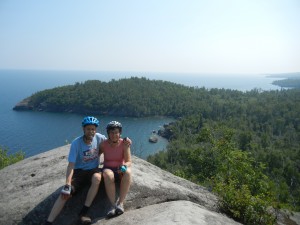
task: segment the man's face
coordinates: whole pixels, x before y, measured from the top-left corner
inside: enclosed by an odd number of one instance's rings
[[[89,139],[93,139],[94,135],[95,137],[96,131],[96,126],[94,125],[85,125],[87,126],[83,127],[83,131],[86,138]]]

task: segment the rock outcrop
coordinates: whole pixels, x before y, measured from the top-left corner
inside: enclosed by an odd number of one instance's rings
[[[20,111],[22,111],[33,110],[33,106],[32,106],[29,104],[30,98],[25,98],[27,99],[24,99],[13,107],[13,110]]]
[[[145,161],[133,156],[133,182],[125,204],[125,214],[109,220],[103,219],[109,206],[108,201],[105,193],[103,183],[102,183],[98,194],[89,212],[93,220],[93,224],[117,224],[119,220],[123,224],[174,224],[178,223],[183,224],[239,224],[222,214],[218,213],[216,196],[211,193],[202,187],[168,173]],[[34,156],[0,170],[0,182],[1,186],[0,195],[1,202],[0,207],[0,224],[6,225],[15,224],[42,224],[47,217],[56,199],[59,195],[61,188],[65,181],[65,175],[69,145],[67,145],[56,149]],[[61,213],[56,220],[54,224],[76,224],[78,219],[78,214],[84,202],[87,190],[86,190],[70,199]]]
[[[93,220],[93,224],[137,224],[154,224],[158,225],[173,224],[215,224],[230,225],[239,223],[218,212],[217,201],[217,197],[204,188],[188,181],[175,176],[137,157],[133,157],[133,182],[125,204],[125,213],[121,216],[106,220],[105,215],[109,207],[109,204],[102,181],[98,194],[91,207],[89,213]],[[65,181],[65,175],[69,145],[58,148],[29,158],[0,170],[0,225],[7,225],[17,224],[21,225],[43,224],[60,192],[61,188]],[[66,225],[78,223],[78,214],[84,202],[87,190],[82,191],[68,201],[63,210],[54,223],[56,224]]]

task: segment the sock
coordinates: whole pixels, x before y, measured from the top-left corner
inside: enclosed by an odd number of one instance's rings
[[[88,207],[84,205],[80,213],[80,215],[86,215],[89,208],[90,207]]]

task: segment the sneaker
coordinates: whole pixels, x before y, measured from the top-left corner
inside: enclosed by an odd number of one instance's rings
[[[115,213],[118,215],[120,215],[124,213],[124,207],[122,202],[120,205],[119,203],[116,207]]]
[[[90,225],[91,223],[91,218],[87,216],[81,216],[80,218],[81,224],[86,225]]]
[[[107,215],[108,218],[114,217],[115,215],[115,208],[113,205],[108,212]]]

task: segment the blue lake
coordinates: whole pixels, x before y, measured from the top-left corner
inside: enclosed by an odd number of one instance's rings
[[[88,80],[99,80],[108,82],[112,79],[128,78],[133,76],[138,77],[146,77],[150,79],[163,80],[169,81],[188,86],[194,86],[210,88],[217,88],[234,89],[244,91],[248,91],[255,88],[266,90],[275,90],[280,88],[271,84],[275,78],[271,78],[261,75],[217,75],[162,73],[114,72],[72,71],[34,71],[12,70],[0,70],[0,137],[0,146],[8,148],[10,154],[20,150],[24,151],[27,157],[70,143],[74,138],[82,134],[81,121],[84,115],[64,113],[30,112],[21,112],[13,111],[12,108],[20,101],[38,91],[59,86],[67,85]],[[115,117],[96,115],[92,115],[97,117],[100,121],[100,125],[98,132],[105,134],[105,127],[108,122],[112,120],[119,120],[123,125],[124,129],[123,136],[129,136],[133,141],[132,152],[141,158],[145,158],[149,155],[166,148],[167,141],[160,137],[158,143],[153,144],[148,142],[148,138],[153,130],[157,130],[166,123],[173,121],[173,119],[163,117],[139,118]]]

